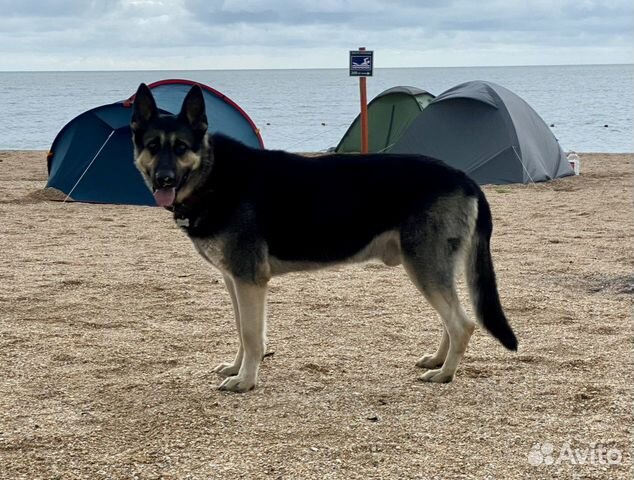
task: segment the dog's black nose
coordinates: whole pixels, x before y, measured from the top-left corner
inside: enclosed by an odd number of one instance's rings
[[[174,173],[172,172],[158,171],[155,176],[155,181],[156,187],[161,188],[170,188],[174,187],[176,183],[176,179]]]

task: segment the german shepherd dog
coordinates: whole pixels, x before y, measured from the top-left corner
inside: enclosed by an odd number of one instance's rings
[[[175,221],[190,238],[199,254],[221,272],[233,304],[240,345],[234,360],[217,366],[214,371],[226,377],[218,388],[236,392],[248,391],[256,385],[259,366],[266,349],[266,307],[267,283],[274,276],[290,272],[377,259],[392,267],[401,264],[414,284],[437,311],[445,325],[438,350],[419,359],[415,365],[429,370],[420,379],[429,382],[451,382],[475,327],[460,305],[455,283],[456,275],[464,266],[476,317],[509,350],[517,350],[517,341],[500,304],[490,250],[492,216],[483,192],[467,175],[435,159],[413,155],[328,155],[312,158],[279,151],[256,150],[223,135],[209,135],[204,99],[200,87],[194,85],[186,96],[179,115],[160,115],[151,92],[145,84],[141,84],[136,94],[131,122],[136,164],[159,205],[172,211]]]

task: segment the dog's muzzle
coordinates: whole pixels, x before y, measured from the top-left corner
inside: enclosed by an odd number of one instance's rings
[[[171,206],[174,202],[176,194],[176,177],[174,173],[169,171],[159,171],[155,173],[154,190],[153,195],[158,206],[167,207]]]

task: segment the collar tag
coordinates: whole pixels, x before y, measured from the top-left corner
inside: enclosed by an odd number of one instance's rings
[[[190,225],[189,218],[184,217],[186,218],[176,218],[175,221],[178,226],[181,227],[187,228]]]

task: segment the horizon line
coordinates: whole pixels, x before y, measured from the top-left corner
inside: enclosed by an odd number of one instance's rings
[[[323,70],[348,70],[348,67],[322,67],[304,68],[300,67],[292,68],[237,68],[164,68],[146,69],[142,68],[136,69],[131,68],[117,69],[88,69],[70,70],[46,69],[6,70],[0,69],[0,73],[99,73],[110,72],[114,73],[121,72],[151,72],[174,71],[186,71],[190,72],[199,71],[296,71]],[[634,63],[590,63],[584,64],[573,63],[569,64],[522,64],[500,65],[477,65],[433,66],[405,66],[375,67],[375,70],[416,69],[488,68],[511,68],[534,67],[563,67],[586,66],[634,66]]]

